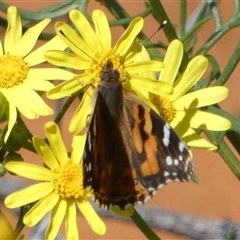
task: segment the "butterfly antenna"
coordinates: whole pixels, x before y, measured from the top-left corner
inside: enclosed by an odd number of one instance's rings
[[[61,34],[67,39],[68,39],[69,43],[70,42],[78,49],[87,56],[100,66],[101,68],[105,68],[103,66],[88,54],[81,49],[68,38],[61,29],[57,29],[57,31]]]
[[[144,45],[148,42],[149,42],[152,37],[161,29],[167,24],[167,21],[164,21],[152,35],[146,40],[133,52],[128,57],[124,59],[124,56],[123,58],[125,62],[128,59],[139,50],[142,46],[143,45]],[[57,31],[61,34],[78,49],[87,56],[100,66],[101,68],[105,68],[103,66],[88,54],[81,49],[68,38],[61,29],[57,29]],[[121,64],[115,69],[117,69],[123,64]]]
[[[141,49],[142,45],[143,46],[150,41],[153,36],[167,24],[167,21],[163,21],[163,23],[161,23],[157,30],[148,38],[135,50],[133,50],[135,51],[131,53],[128,57],[124,59],[124,58],[123,56],[124,62],[128,59],[140,49]],[[127,54],[126,52],[125,56]],[[118,67],[119,68],[121,65]]]
[[[163,21],[165,22],[161,23],[157,30],[146,40],[141,44],[144,45],[150,41],[153,36],[167,24],[167,21]]]

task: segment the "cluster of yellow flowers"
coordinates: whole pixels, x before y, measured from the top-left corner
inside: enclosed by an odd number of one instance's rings
[[[83,14],[77,10],[73,10],[68,14],[79,34],[74,29],[65,23],[59,22],[55,24],[56,37],[37,49],[33,50],[40,34],[49,23],[51,19],[46,19],[37,24],[22,35],[22,28],[20,16],[16,8],[12,6],[7,10],[8,25],[3,44],[0,49],[0,92],[5,98],[8,104],[8,128],[3,140],[7,141],[17,119],[17,110],[28,119],[35,119],[41,116],[53,115],[54,111],[47,105],[36,91],[46,92],[49,99],[57,99],[70,96],[88,85],[94,86],[87,89],[79,106],[72,117],[69,126],[69,130],[73,135],[71,156],[69,157],[58,126],[53,122],[46,123],[45,132],[49,145],[37,136],[33,136],[33,144],[38,154],[42,158],[44,166],[35,165],[26,162],[10,161],[5,166],[7,170],[26,178],[39,181],[39,183],[11,194],[5,200],[5,205],[11,209],[38,201],[27,213],[23,219],[25,225],[34,226],[51,210],[51,220],[45,234],[46,239],[55,239],[64,218],[66,223],[66,239],[78,239],[78,230],[76,220],[76,205],[78,207],[94,231],[99,234],[104,234],[107,229],[92,207],[88,200],[92,195],[89,189],[83,189],[83,168],[81,162],[85,144],[86,135],[77,134],[84,129],[87,119],[94,109],[93,102],[95,90],[100,80],[99,75],[108,58],[112,60],[114,67],[122,66],[124,75],[128,80],[122,83],[123,88],[134,93],[148,104],[155,111],[162,115],[182,138],[188,146],[210,150],[216,150],[215,146],[200,136],[194,129],[205,129],[217,131],[223,131],[229,129],[231,124],[227,119],[201,110],[200,107],[211,105],[220,102],[228,96],[228,89],[222,86],[210,87],[195,91],[189,91],[200,79],[208,67],[208,59],[201,55],[193,58],[189,63],[185,71],[179,76],[179,69],[183,54],[183,45],[178,39],[171,42],[167,50],[163,63],[158,61],[152,61],[144,48],[134,54],[130,55],[130,49],[137,49],[140,43],[134,40],[143,27],[143,19],[139,17],[133,20],[127,29],[112,48],[111,34],[107,18],[101,10],[94,10],[92,16],[95,31]],[[59,68],[38,68],[36,66],[46,61],[56,66],[71,68],[82,72],[78,75]],[[62,80],[63,82],[56,86],[48,80]],[[68,46],[73,52],[71,53],[64,51]],[[158,80],[155,73],[161,71]],[[123,56],[126,60],[122,63]]]

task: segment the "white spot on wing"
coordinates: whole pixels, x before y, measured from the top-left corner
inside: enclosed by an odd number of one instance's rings
[[[151,196],[147,196],[144,200],[144,204],[145,203],[150,199],[151,199]]]
[[[88,146],[90,152],[92,148],[91,143],[91,135],[89,131],[88,138]]]
[[[171,157],[169,156],[167,156],[166,161],[167,165],[169,165],[169,166],[173,164],[173,161]]]
[[[156,190],[154,188],[150,187],[146,190],[148,190],[148,192],[154,192]]]
[[[169,172],[168,171],[164,171],[164,175],[163,173],[164,177],[168,177],[169,176]]]
[[[176,159],[174,159],[174,163],[176,166],[179,165],[179,161]]]
[[[183,142],[179,142],[179,147],[180,153],[181,151],[182,153],[185,148],[185,144]]]
[[[158,189],[161,189],[164,185],[165,184],[160,184],[158,187]]]
[[[166,182],[166,184],[174,181],[171,179],[167,179]]]
[[[88,167],[89,168],[87,168],[90,173],[91,169],[91,162],[89,162]]]
[[[168,124],[166,123],[164,126],[163,130],[164,134],[164,137],[162,141],[163,141],[165,147],[166,146],[167,147],[169,145],[170,141],[169,137],[170,139],[170,129]]]

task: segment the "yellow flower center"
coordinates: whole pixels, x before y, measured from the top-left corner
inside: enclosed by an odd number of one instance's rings
[[[91,191],[88,189],[84,189],[83,186],[83,172],[82,165],[76,164],[70,159],[67,162],[58,169],[55,170],[55,176],[52,180],[56,192],[63,198],[73,198],[77,199],[81,197],[87,198],[92,196]]]
[[[5,88],[10,88],[20,84],[21,83],[26,79],[29,70],[28,65],[24,60],[22,56],[14,55],[8,53],[6,54],[1,56],[0,59],[0,87]]]
[[[108,52],[95,53],[95,61],[93,61],[91,62],[89,67],[86,71],[89,75],[92,80],[91,84],[98,84],[100,80],[99,76],[107,62],[110,59],[113,64],[113,69],[119,68],[118,69],[120,73],[122,79],[123,77],[124,79],[125,73],[123,68],[123,64],[121,62],[121,57],[117,54],[115,54],[115,49],[112,49]]]
[[[168,97],[160,96],[153,94],[152,95],[151,93],[150,98],[153,103],[157,108],[160,114],[166,121],[170,123],[175,117],[176,113],[176,111],[173,106],[172,102],[170,101]]]

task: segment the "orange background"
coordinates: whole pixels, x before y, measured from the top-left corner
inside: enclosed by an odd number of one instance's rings
[[[240,226],[240,213],[239,209],[240,197],[240,185],[239,181],[217,153],[193,149],[195,171],[199,180],[199,184],[197,185],[191,182],[183,184],[179,183],[169,184],[158,192],[155,197],[146,204],[148,206],[155,206],[182,213],[197,214],[195,215],[211,219],[230,219]],[[107,233],[103,236],[99,236],[92,232],[85,219],[79,213],[79,223],[80,237],[84,239],[144,239],[145,237],[134,224],[127,222],[127,223],[109,218],[104,218],[107,228]],[[218,62],[221,70],[225,68],[230,56],[232,55],[240,37],[239,29],[233,29],[218,42],[208,53],[214,56]],[[226,85],[230,90],[230,96],[220,105],[225,109],[236,117],[239,113],[239,103],[238,99],[239,89],[239,68],[237,68],[231,76]],[[56,1],[40,1],[4,1],[22,9],[35,11],[51,5]],[[166,11],[173,23],[179,24],[180,1],[162,1]],[[135,1],[131,1],[119,1],[128,13],[132,16],[134,16],[144,9],[144,0]],[[201,46],[208,38],[215,28],[214,21],[212,18],[198,33],[198,39],[197,46]],[[223,18],[223,24],[227,21],[234,10],[234,1],[221,1],[218,6]],[[33,134],[43,136],[43,125],[52,117],[44,117],[34,121],[27,121],[30,125]],[[158,24],[151,16],[146,18],[143,30],[148,37],[157,29]],[[155,232],[163,239],[187,239],[186,237],[159,230]],[[63,122],[62,127],[65,140],[69,148],[71,143],[70,136],[67,131],[68,128],[69,118],[65,118]],[[108,11],[99,2],[91,1],[89,5],[89,14],[93,9],[100,8],[108,15],[110,19],[114,19]],[[188,15],[190,16],[201,1],[188,1]],[[114,43],[124,31],[121,27],[120,31],[116,27],[112,29],[113,36]],[[160,40],[167,43],[163,33],[158,33],[151,41],[156,42]],[[14,226],[16,221],[15,216],[5,209],[6,216],[11,216],[11,220]],[[68,117],[71,116],[78,103],[75,103],[68,112]],[[33,156],[25,151],[23,154],[25,159],[31,159]],[[27,227],[24,231],[27,239],[29,230]],[[53,31],[52,24],[47,30]],[[46,100],[48,104],[52,105],[52,101]],[[35,128],[38,123],[38,129]]]

